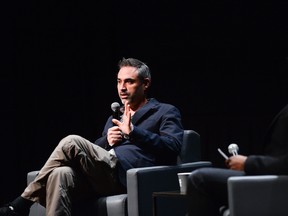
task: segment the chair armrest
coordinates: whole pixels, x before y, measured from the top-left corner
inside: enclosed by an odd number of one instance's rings
[[[288,215],[288,208],[287,204],[288,196],[288,176],[268,175],[262,176],[252,176],[230,177],[228,180],[228,198],[229,202],[230,216],[252,216],[259,215],[263,216],[280,215]]]
[[[44,216],[46,215],[45,208],[43,206],[36,202],[37,203],[35,203],[31,206],[29,216]],[[39,172],[40,171],[31,171],[27,173],[27,185],[35,179]]]
[[[128,215],[139,216],[145,216],[152,215],[152,193],[159,191],[172,191],[179,190],[179,185],[177,173],[180,172],[189,172],[201,167],[207,167],[212,165],[211,162],[205,161],[195,162],[187,163],[179,165],[171,166],[159,166],[139,168],[133,168],[127,171],[127,182],[128,204]]]
[[[31,171],[27,173],[27,185],[35,179],[39,172],[40,171]]]

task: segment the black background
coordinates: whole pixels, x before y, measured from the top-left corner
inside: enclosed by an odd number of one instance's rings
[[[116,85],[117,62],[123,57],[131,57],[138,58],[148,64],[152,72],[152,82],[151,95],[161,101],[174,104],[181,110],[184,128],[197,130],[201,136],[203,155],[203,160],[210,160],[217,166],[224,166],[222,157],[217,152],[218,146],[227,152],[227,146],[232,142],[238,143],[241,154],[251,154],[261,147],[263,135],[273,117],[287,102],[287,35],[287,3],[278,0],[258,1],[231,0],[199,1],[157,1],[153,0],[91,1],[18,1],[20,0],[0,2],[1,35],[0,40],[1,68],[0,92],[1,100],[0,112],[1,118],[1,154],[0,203],[6,203],[22,192],[26,184],[26,175],[28,171],[40,169],[60,139],[69,134],[78,134],[92,141],[101,135],[102,129],[107,118],[111,113],[110,104],[118,99]]]

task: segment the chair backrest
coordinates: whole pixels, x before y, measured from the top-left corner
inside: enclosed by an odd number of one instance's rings
[[[200,139],[200,135],[195,131],[190,129],[186,129],[185,131],[184,129],[183,142],[181,152],[177,159],[177,163],[179,164],[191,162],[200,161],[201,159],[201,152]]]

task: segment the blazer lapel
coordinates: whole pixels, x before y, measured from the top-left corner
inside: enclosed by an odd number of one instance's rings
[[[145,114],[149,112],[153,112],[156,108],[156,106],[158,103],[159,102],[155,99],[151,98],[146,104],[137,111],[136,111],[134,115],[133,114],[132,122],[134,125],[138,125],[136,124],[141,120],[144,115],[145,117]]]

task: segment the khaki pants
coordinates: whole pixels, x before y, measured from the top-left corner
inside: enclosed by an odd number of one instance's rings
[[[116,173],[117,158],[104,149],[77,135],[69,135],[60,141],[60,142],[48,159],[33,182],[30,183],[21,195],[24,198],[37,202],[46,207],[46,216],[58,216],[71,215],[71,203],[74,197],[85,196],[90,194],[105,195],[109,195],[121,193],[125,190],[118,180]]]

